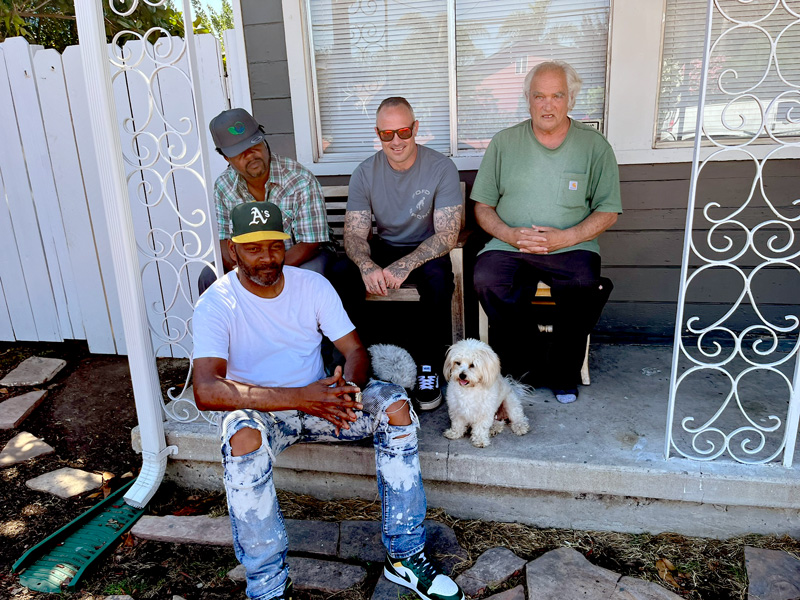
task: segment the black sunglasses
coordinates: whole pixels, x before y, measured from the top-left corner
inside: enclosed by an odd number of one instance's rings
[[[410,139],[413,134],[413,129],[414,125],[394,130],[377,130],[379,139],[383,142],[390,142],[393,140],[395,133],[402,140]]]

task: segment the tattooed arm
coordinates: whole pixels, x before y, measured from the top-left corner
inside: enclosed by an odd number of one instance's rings
[[[455,247],[461,227],[463,206],[451,206],[435,210],[433,215],[435,234],[424,241],[412,252],[383,269],[383,275],[388,288],[397,290],[412,270],[433,259],[444,255]]]
[[[385,296],[387,288],[382,269],[371,260],[368,240],[372,225],[372,215],[370,211],[347,211],[345,216],[344,235],[344,245],[346,254],[359,269],[367,292]]]

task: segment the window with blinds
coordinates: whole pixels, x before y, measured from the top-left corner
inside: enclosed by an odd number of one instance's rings
[[[605,0],[552,0],[548,2],[521,2],[517,0],[458,0],[456,4],[457,94],[458,116],[458,152],[465,155],[470,150],[484,150],[495,133],[529,117],[528,106],[523,94],[523,83],[528,71],[540,62],[556,59],[569,62],[583,78],[583,86],[571,115],[574,119],[593,122],[602,129],[605,95],[609,2]]]
[[[317,135],[317,156],[334,160],[359,160],[380,148],[374,132],[375,111],[383,98],[398,95],[409,99],[421,124],[417,141],[449,155],[481,154],[496,131],[530,117],[521,87],[528,71],[542,60],[565,59],[575,67],[585,82],[571,116],[603,127],[608,36],[609,0],[336,0],[307,0],[309,31],[313,51],[311,63]]]
[[[710,57],[708,82],[703,120],[705,133],[723,144],[727,139],[740,144],[744,139],[767,135],[767,130],[777,137],[792,137],[800,135],[800,27],[800,18],[787,11],[784,3],[776,0],[751,0],[747,3],[729,0],[722,0],[718,4],[731,20],[726,18],[715,8],[712,21],[712,45],[718,39]],[[656,135],[656,146],[688,145],[694,142],[705,30],[706,3],[693,0],[667,0],[664,31],[661,77]],[[732,30],[720,38],[723,31]],[[774,43],[774,58],[770,55]]]

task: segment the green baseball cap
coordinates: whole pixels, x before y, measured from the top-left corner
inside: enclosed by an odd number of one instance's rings
[[[234,207],[231,212],[231,217],[233,229],[232,239],[233,243],[245,243],[269,240],[285,240],[291,237],[283,231],[283,219],[281,211],[275,204],[265,201],[261,202],[245,202]]]
[[[258,144],[265,140],[265,135],[260,125],[247,110],[239,108],[223,111],[211,120],[209,126],[215,146],[227,157],[233,157]]]

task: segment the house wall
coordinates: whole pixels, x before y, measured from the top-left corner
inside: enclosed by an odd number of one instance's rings
[[[672,336],[674,326],[691,166],[687,163],[620,165],[620,171],[624,212],[615,226],[600,238],[605,273],[616,285],[597,330],[612,336]],[[254,115],[267,128],[269,143],[276,153],[296,157],[289,86],[289,79],[281,0],[242,0],[242,6]],[[701,198],[704,203],[715,201],[724,207],[735,206],[752,184],[753,171],[739,162],[714,164],[705,171]],[[759,306],[765,316],[779,322],[786,314],[798,314],[797,291],[800,287],[796,272],[784,270],[758,295]],[[765,191],[770,199],[787,208],[784,214],[797,216],[798,210],[788,208],[800,188],[800,160],[773,160],[765,181]],[[711,317],[722,313],[727,301],[735,299],[742,287],[735,278],[721,273],[702,283],[692,300],[697,303],[690,314]],[[476,335],[477,315],[475,305],[467,296],[468,335]],[[319,177],[323,185],[347,184],[347,177]],[[461,171],[461,179],[467,183],[467,195],[475,175],[475,171]],[[763,207],[763,199],[755,202]]]
[[[253,110],[254,116],[266,128],[269,145],[276,153],[295,158],[296,156],[290,96],[289,77],[281,0],[242,0],[241,4]]]

